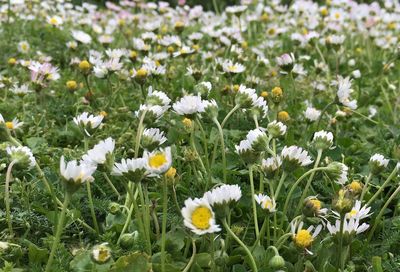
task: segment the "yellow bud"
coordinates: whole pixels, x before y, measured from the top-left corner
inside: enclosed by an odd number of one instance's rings
[[[198,51],[200,48],[201,47],[197,44],[195,44],[191,47],[195,50]]]
[[[174,52],[175,50],[173,46],[168,46],[167,51],[169,54],[175,53]]]
[[[288,113],[289,112],[284,111],[280,111],[278,114],[278,120],[282,122],[286,122],[289,121],[290,117]]]
[[[362,185],[361,184],[358,180],[355,180],[351,182],[348,186],[349,189],[356,194],[357,194],[361,193],[362,189]]]
[[[88,72],[91,68],[91,64],[86,60],[81,61],[79,64],[79,68],[84,72]]]
[[[261,97],[266,98],[268,97],[268,92],[267,91],[263,91],[262,93],[261,91]]]
[[[178,21],[176,22],[174,27],[176,31],[181,32],[184,28],[185,25],[184,24],[182,21]]]
[[[328,9],[324,7],[324,8],[321,9],[320,12],[322,16],[326,17],[328,14]]]
[[[245,40],[244,42],[242,42],[241,46],[243,49],[247,49],[248,48],[248,44]]]
[[[169,179],[174,179],[177,171],[176,168],[172,167],[171,166],[165,174],[165,177]]]
[[[274,87],[271,92],[272,92],[272,97],[281,97],[283,94],[283,92],[281,88],[279,87]]]
[[[263,13],[260,19],[262,20],[260,21],[267,22],[269,19],[269,15],[267,13]]]
[[[132,50],[131,52],[130,50],[129,58],[132,60],[136,60],[137,58],[137,52]]]
[[[161,33],[167,33],[168,32],[168,28],[165,24],[161,29]]]
[[[104,117],[106,117],[108,115],[106,111],[101,111],[99,114]]]
[[[240,87],[238,84],[234,84],[236,85],[233,85],[233,90],[234,92],[238,92],[238,91]]]
[[[192,120],[188,118],[184,118],[182,121],[183,125],[187,128],[191,128],[192,126]]]
[[[141,78],[145,78],[147,76],[148,72],[145,68],[141,68],[139,69],[138,69],[136,73],[136,77]]]
[[[356,53],[361,54],[363,51],[363,49],[359,47],[358,47],[355,49]]]
[[[76,90],[78,86],[76,81],[72,80],[68,81],[67,80],[66,85],[69,90]]]
[[[119,19],[118,24],[120,26],[124,26],[125,24],[125,20],[123,19]]]
[[[277,71],[276,70],[272,70],[270,73],[271,77],[276,77],[277,75]]]
[[[14,125],[13,122],[5,122],[6,127],[11,130],[12,129],[14,129]]]
[[[15,63],[17,62],[15,58],[9,58],[8,60],[8,64],[13,65],[17,64]]]
[[[394,22],[392,22],[388,24],[387,27],[387,28],[391,30],[395,30],[396,28],[396,23]]]

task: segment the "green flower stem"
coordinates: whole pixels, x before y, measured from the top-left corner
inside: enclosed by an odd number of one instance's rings
[[[206,170],[208,174],[207,189],[208,187],[208,186],[211,182],[212,176],[211,178],[211,173],[209,159],[207,140],[205,132],[201,123],[199,119],[197,117],[196,120],[202,135],[204,154],[205,154],[204,158],[205,160],[205,164]]]
[[[9,165],[7,169],[5,185],[5,189],[4,200],[6,208],[6,216],[9,232],[9,233],[12,238],[13,234],[13,231],[11,218],[10,199],[10,195],[9,186],[11,179],[12,167],[18,162],[15,160],[13,160]]]
[[[377,226],[381,221],[381,219],[385,211],[389,205],[398,194],[400,191],[400,186],[398,186],[385,203],[384,205],[381,209],[374,221],[374,224],[368,236],[367,242],[368,240],[368,243],[371,239],[374,233]]]
[[[292,236],[292,233],[287,233],[283,235],[277,240],[276,244],[275,242],[275,246],[278,250],[288,238]]]
[[[147,209],[145,200],[142,187],[142,183],[140,181],[138,185],[138,190],[141,203],[141,207],[144,225],[144,231],[149,254],[151,255],[151,249],[152,251],[151,244],[150,229],[150,225],[149,214],[147,213]]]
[[[214,233],[211,233],[210,236],[210,240],[211,244],[210,246],[211,262],[211,271],[216,271],[215,254],[215,247],[214,243],[215,237]]]
[[[318,120],[317,125],[316,131],[319,131],[320,125],[321,119],[322,121],[323,116],[329,108],[330,107],[336,104],[337,104],[335,100],[334,102],[332,102],[326,105],[321,112],[321,113]]]
[[[136,159],[139,155],[139,149],[142,135],[143,131],[143,124],[145,116],[146,116],[147,110],[144,110],[141,115],[140,117],[138,126],[135,141],[135,157]]]
[[[223,175],[223,182],[226,183],[227,181],[227,167],[226,160],[225,147],[223,131],[222,127],[217,118],[214,118],[213,120],[216,125],[217,126],[220,138],[221,146],[222,165]]]
[[[394,177],[397,173],[398,171],[398,167],[396,166],[393,170],[392,172],[385,181],[380,187],[377,192],[373,195],[367,203],[366,205],[368,206],[372,205],[370,204],[376,199],[386,186]]]
[[[203,171],[203,172],[208,174],[208,173],[202,160],[199,154],[195,143],[194,134],[194,128],[193,128],[190,135],[190,142],[191,146],[197,157],[201,167]]]
[[[105,179],[114,192],[117,196],[119,198],[121,197],[120,193],[118,191],[115,187],[112,182],[108,176],[106,172],[103,172],[103,175]]]
[[[61,207],[63,206],[63,204],[56,196],[52,187],[48,181],[45,175],[37,161],[36,160],[35,167],[35,168],[39,174],[39,175],[45,186],[49,192],[52,198],[54,203]],[[15,145],[20,147],[23,146],[20,142],[10,135],[9,136],[9,140]]]
[[[343,242],[344,230],[344,226],[345,214],[344,214],[340,216],[340,231],[339,248],[339,267],[341,268],[341,272],[344,272],[344,269],[345,263],[343,251]]]
[[[221,126],[223,129],[225,125],[228,120],[232,115],[234,112],[238,110],[241,106],[240,104],[236,104],[232,110],[226,115],[221,124]]]
[[[252,247],[251,251],[253,251],[255,247],[261,243],[263,245],[264,235],[267,230],[267,240],[269,240],[270,236],[269,223],[269,213],[264,219],[264,221],[262,227],[260,231],[260,235],[257,238],[255,242]],[[267,241],[268,242],[269,244],[269,241]]]
[[[296,215],[300,210],[303,204],[303,202],[307,195],[313,179],[315,175],[316,172],[312,172],[310,175],[305,187],[302,194],[296,209],[295,212]],[[322,149],[318,149],[317,153],[317,157],[314,164],[313,169],[317,168],[320,162],[323,150]]]
[[[88,198],[90,209],[91,214],[94,227],[98,235],[100,235],[99,227],[98,224],[95,212],[94,207],[92,196],[91,187],[90,182],[86,182],[86,183]]]
[[[284,181],[287,176],[287,174],[285,171],[283,172],[278,184],[277,188],[275,192],[274,199],[277,200],[279,196],[280,191],[283,185]]]
[[[256,263],[253,256],[248,248],[236,235],[230,228],[227,222],[225,217],[222,221],[223,225],[227,231],[230,235],[230,236],[234,238],[237,243],[244,249],[250,260],[250,265],[253,272],[257,272],[258,271]]]
[[[163,207],[162,212],[163,210],[162,217],[162,222],[161,241],[161,272],[165,272],[165,268],[166,254],[165,250],[166,236],[167,216],[167,212],[168,212],[167,208],[168,202],[168,192],[167,181],[164,177],[163,184]]]
[[[192,239],[192,246],[193,250],[192,255],[188,263],[182,272],[189,272],[192,265],[195,259],[196,253],[196,247],[195,240]]]
[[[256,128],[259,128],[258,119],[256,113],[255,115],[254,113],[253,118]]]
[[[176,207],[178,213],[180,213],[181,209],[181,208],[178,202],[176,191],[175,184],[172,184],[173,197],[174,203]]]
[[[286,215],[287,217],[287,211],[288,205],[291,199],[291,197],[294,191],[302,180],[309,175],[317,171],[321,171],[328,170],[328,167],[317,167],[308,171],[301,176],[292,186],[288,194],[287,195],[283,210],[283,215]],[[280,225],[282,226],[284,221],[284,217],[282,217],[282,220]]]
[[[366,179],[364,184],[362,192],[360,197],[360,201],[362,201],[369,187],[369,183],[372,177],[372,173],[369,173],[369,174]]]
[[[52,263],[54,259],[57,248],[60,241],[61,235],[64,227],[64,223],[66,215],[67,208],[71,199],[72,195],[70,193],[66,192],[61,212],[58,222],[58,223],[54,240],[52,246],[49,258],[46,265],[45,272],[50,272],[51,270]]]
[[[255,195],[254,183],[253,174],[253,165],[250,165],[249,168],[249,176],[251,189],[251,193],[252,207],[253,211],[254,225],[256,237],[256,239],[259,240],[259,236],[260,235],[259,230],[257,214],[257,209],[256,202],[254,197]],[[258,244],[259,244],[259,242],[258,240]]]

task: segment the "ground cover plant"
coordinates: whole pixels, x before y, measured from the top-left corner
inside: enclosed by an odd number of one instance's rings
[[[181,0],[176,8],[164,2],[121,1],[100,6],[86,3],[75,5],[67,1],[31,1],[13,0],[1,5],[0,61],[0,271],[323,271],[400,271],[399,162],[400,154],[398,116],[400,5],[396,0],[367,4],[338,0],[324,2],[296,1],[289,5],[275,1],[248,1],[221,10],[216,0],[213,11],[206,11],[200,6],[188,7]]]

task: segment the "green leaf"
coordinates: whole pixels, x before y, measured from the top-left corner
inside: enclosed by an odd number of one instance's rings
[[[142,253],[136,252],[129,255],[120,257],[111,268],[109,272],[123,272],[127,271],[134,272],[142,272],[151,271],[151,265],[148,261],[148,257]]]

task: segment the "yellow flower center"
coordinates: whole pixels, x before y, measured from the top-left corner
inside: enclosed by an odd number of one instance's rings
[[[136,75],[138,77],[146,77],[147,75],[147,70],[143,68],[139,68],[141,69],[137,70]]]
[[[302,248],[306,248],[310,246],[312,244],[313,240],[313,238],[311,234],[308,230],[303,229],[299,231],[298,232],[294,237],[294,241],[297,246]]]
[[[352,210],[348,213],[348,217],[351,218],[356,216],[358,212],[356,212],[358,211],[354,209]]]
[[[203,230],[207,229],[210,227],[210,223],[209,222],[212,217],[212,214],[210,210],[206,207],[204,207],[200,206],[193,211],[192,216],[192,224],[197,228]]]
[[[314,209],[319,210],[321,209],[321,202],[319,200],[315,199],[308,200],[310,201],[308,202],[312,203]]]
[[[100,262],[104,262],[108,260],[109,256],[109,251],[106,249],[101,249],[99,250],[98,261]]]
[[[267,33],[270,35],[275,35],[276,31],[274,28],[269,28],[271,29],[268,29]]]
[[[54,17],[52,17],[49,21],[51,25],[56,25],[58,22],[56,18]]]
[[[169,169],[165,174],[166,177],[172,179],[175,177],[176,173],[176,169],[174,167],[170,167]]]
[[[334,15],[336,19],[339,19],[341,16],[341,14],[339,13],[335,13]]]
[[[192,125],[192,121],[188,118],[184,118],[182,121],[183,125],[186,127],[191,127]]]
[[[159,168],[163,166],[167,161],[166,155],[163,153],[159,153],[149,158],[149,165],[153,168]]]
[[[21,49],[24,51],[26,51],[28,48],[27,44],[23,43],[22,45],[21,43]]]
[[[14,129],[14,125],[13,122],[6,122],[5,124],[8,129]]]
[[[264,200],[263,207],[265,209],[271,210],[273,208],[273,204],[271,200],[266,200],[265,202]]]

